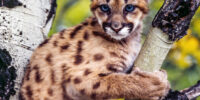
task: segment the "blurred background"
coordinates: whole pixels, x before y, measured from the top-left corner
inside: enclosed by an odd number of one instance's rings
[[[197,14],[196,12],[195,16],[192,21],[190,29],[188,31],[188,35],[186,36],[182,39],[176,42],[173,47],[165,61],[162,68],[166,69],[168,73],[168,79],[170,80],[172,88],[178,90],[180,90],[191,86],[195,84],[199,79],[200,81],[200,9],[198,9]],[[90,6],[90,0],[57,0],[58,8],[57,7],[56,17],[54,21],[53,26],[49,34],[50,37],[53,33],[54,33],[66,28],[76,25],[83,21],[87,17],[92,15],[90,11],[89,4]],[[155,15],[164,2],[164,0],[152,0],[150,4],[150,10],[149,15],[144,22],[146,26],[144,26],[145,28],[142,34],[143,34],[143,40],[144,40],[147,33],[148,33],[149,27]]]

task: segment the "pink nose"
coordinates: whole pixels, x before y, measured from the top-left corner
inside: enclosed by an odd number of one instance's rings
[[[114,31],[118,33],[122,27],[122,24],[119,22],[112,22],[111,26]]]

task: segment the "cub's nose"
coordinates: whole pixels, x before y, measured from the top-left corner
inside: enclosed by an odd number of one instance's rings
[[[119,22],[115,22],[117,21],[111,23],[111,27],[117,34],[122,28],[122,24]]]

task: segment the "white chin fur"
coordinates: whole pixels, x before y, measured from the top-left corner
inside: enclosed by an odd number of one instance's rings
[[[125,27],[118,32],[118,34],[109,27],[104,28],[106,29],[106,33],[109,35],[113,38],[117,40],[120,40],[127,37],[130,33],[129,32],[129,28],[127,27]]]

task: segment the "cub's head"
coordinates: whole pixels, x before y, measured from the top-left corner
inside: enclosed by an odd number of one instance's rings
[[[97,18],[99,23],[107,34],[111,36],[113,38],[117,40],[119,40],[123,39],[127,37],[132,33],[133,33],[139,24],[141,24],[142,21],[144,17],[148,12],[148,1],[146,0],[92,0],[91,9],[93,13],[96,17]]]

